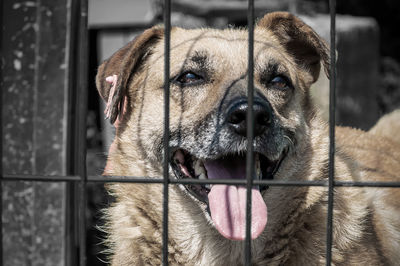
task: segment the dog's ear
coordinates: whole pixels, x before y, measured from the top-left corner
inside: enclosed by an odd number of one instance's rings
[[[159,26],[155,26],[147,30],[113,54],[110,58],[106,60],[100,65],[96,78],[96,85],[100,95],[107,104],[106,115],[110,120],[113,125],[117,118],[123,111],[124,100],[127,93],[127,89],[128,83],[143,61],[148,53],[150,48],[163,37],[164,29]]]
[[[264,27],[272,31],[275,36],[277,36],[279,41],[296,60],[298,64],[302,65],[309,70],[313,78],[313,83],[318,79],[321,66],[321,61],[327,76],[329,79],[330,62],[329,49],[325,41],[309,26],[292,14],[285,12],[274,12],[265,15],[257,24],[258,27]]]

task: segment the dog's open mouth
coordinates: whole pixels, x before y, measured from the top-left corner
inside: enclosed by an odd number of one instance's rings
[[[189,184],[184,186],[191,194],[199,200],[208,204],[211,216],[215,226],[220,233],[227,238],[235,240],[244,240],[245,236],[246,189],[244,186],[226,185],[215,185]],[[178,179],[246,179],[246,155],[227,155],[218,159],[210,160],[200,160],[193,156],[188,152],[182,149],[179,149],[174,152],[171,163],[173,171]],[[264,229],[267,221],[267,207],[260,193],[268,187],[253,187],[252,192],[252,208],[251,237],[254,239],[260,235]],[[255,153],[255,179],[271,179],[279,167],[282,158],[276,161],[271,161],[259,153]]]
[[[177,178],[182,179],[188,178],[191,179],[244,179],[246,176],[246,158],[245,154],[241,155],[229,155],[219,159],[213,160],[201,160],[196,158],[186,151],[179,148],[173,155],[172,167]],[[280,164],[281,160],[271,161],[264,156],[258,153],[255,153],[255,178],[261,180],[272,179]],[[193,185],[191,184],[186,186],[189,192],[198,199],[206,203],[208,202],[208,194],[211,188],[211,185]],[[268,188],[266,185],[259,188],[262,191]]]

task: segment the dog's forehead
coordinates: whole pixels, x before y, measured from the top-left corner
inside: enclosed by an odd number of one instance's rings
[[[212,29],[199,29],[189,30],[178,28],[174,28],[171,33],[171,65],[181,65],[190,63],[191,60],[202,60],[212,64],[216,64],[230,65],[238,68],[247,67],[248,49],[248,31],[244,29],[226,29],[222,30]],[[254,38],[254,55],[260,60],[270,58],[272,54],[279,54],[282,49],[279,49],[280,45],[276,38],[272,33],[265,29],[256,28]],[[162,59],[164,52],[164,43],[160,42],[158,46],[155,50],[156,58]]]

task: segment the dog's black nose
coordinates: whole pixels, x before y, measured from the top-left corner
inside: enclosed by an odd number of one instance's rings
[[[227,120],[228,126],[236,133],[240,135],[245,137],[247,134],[247,113],[248,107],[247,101],[241,101],[241,102],[234,104],[230,109],[228,113]],[[254,102],[253,108],[254,112],[254,137],[261,135],[268,127],[270,125],[272,118],[272,110],[268,102]]]

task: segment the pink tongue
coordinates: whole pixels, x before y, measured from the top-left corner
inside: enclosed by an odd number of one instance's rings
[[[234,240],[245,240],[246,213],[246,188],[241,186],[239,187],[231,185],[213,185],[208,195],[209,205],[212,219],[217,230],[225,237]],[[246,175],[245,172],[245,157],[231,157],[229,158],[204,162],[209,179],[244,179]],[[263,199],[258,189],[252,188],[252,201],[251,238],[255,240],[263,231],[267,222],[267,208]]]

